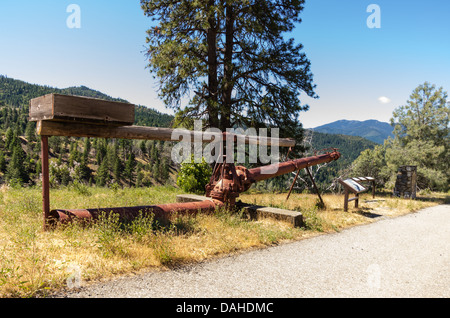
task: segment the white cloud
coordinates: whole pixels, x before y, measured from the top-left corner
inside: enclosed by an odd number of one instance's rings
[[[391,101],[388,97],[382,96],[378,98],[378,101],[382,103],[382,104],[386,104],[390,102]]]

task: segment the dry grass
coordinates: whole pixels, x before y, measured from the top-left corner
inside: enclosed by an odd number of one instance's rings
[[[287,202],[286,199],[286,193],[281,194],[247,194],[241,195],[241,200],[245,202],[262,205],[283,208],[290,210],[300,211],[306,219],[306,225],[308,229],[326,232],[335,231],[355,225],[373,222],[382,217],[393,217],[402,215],[428,207],[447,202],[449,199],[448,195],[441,193],[434,193],[424,194],[418,197],[417,200],[411,200],[392,197],[390,193],[378,194],[373,199],[371,194],[363,193],[360,197],[358,208],[354,208],[354,201],[349,203],[349,209],[347,213],[343,211],[344,196],[331,194],[321,195],[326,207],[322,207],[317,195],[311,194],[292,194]]]
[[[370,196],[362,196],[359,209],[351,208],[349,212],[342,212],[343,196],[324,195],[326,209],[317,209],[317,196],[293,194],[287,203],[284,194],[245,194],[240,197],[243,202],[299,210],[305,215],[306,228],[293,228],[289,225],[269,219],[250,221],[238,214],[220,210],[214,215],[199,215],[195,217],[175,216],[168,224],[162,224],[150,218],[139,218],[129,224],[122,224],[113,216],[88,226],[74,224],[58,228],[49,232],[42,232],[41,199],[40,189],[15,189],[3,187],[0,192],[0,297],[31,297],[42,296],[55,289],[112,277],[118,275],[152,269],[159,270],[185,263],[196,262],[213,257],[253,248],[258,248],[291,240],[296,240],[325,232],[336,231],[354,225],[375,221],[381,216],[392,217],[444,202],[445,195],[432,194],[420,200],[403,200],[384,196],[372,201]],[[52,208],[79,208],[144,205],[173,202],[180,191],[171,187],[159,187],[143,189],[117,189],[89,188],[76,185],[70,188],[64,188],[51,191]]]

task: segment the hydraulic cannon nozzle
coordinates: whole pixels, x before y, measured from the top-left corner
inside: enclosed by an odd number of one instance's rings
[[[223,163],[218,163],[215,167],[209,183],[206,187],[206,196],[232,206],[239,194],[248,190],[253,183],[282,175],[303,169],[312,166],[337,160],[340,158],[341,154],[335,149],[333,151],[320,155],[282,162],[260,167],[249,169],[242,166],[236,166],[232,163],[227,163],[224,157]]]

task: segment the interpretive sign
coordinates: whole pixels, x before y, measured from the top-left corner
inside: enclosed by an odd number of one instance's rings
[[[367,191],[367,188],[366,188],[354,180],[353,179],[349,179],[343,180],[339,179],[339,181],[344,187],[345,192],[344,203],[344,211],[348,211],[348,202],[355,200],[355,208],[358,208],[359,197],[359,193]],[[350,192],[355,193],[355,197],[349,199],[349,194]]]
[[[341,185],[342,184],[347,188],[354,193],[360,193],[368,190],[366,188],[354,180],[350,179],[346,179],[346,180],[341,181]]]

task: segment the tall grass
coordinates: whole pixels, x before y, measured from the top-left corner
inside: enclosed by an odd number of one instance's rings
[[[266,219],[255,221],[246,219],[242,213],[222,210],[212,215],[201,214],[196,216],[175,215],[167,222],[162,223],[150,216],[142,215],[129,222],[119,222],[116,215],[103,215],[98,222],[86,225],[75,223],[58,226],[51,231],[43,232],[41,190],[37,188],[26,188],[20,189],[1,187],[0,192],[0,297],[31,297],[42,296],[57,288],[73,288],[90,281],[115,275],[152,269],[162,269],[185,263],[196,262],[215,256],[307,237],[316,233],[332,231],[363,222],[372,221],[364,213],[374,208],[371,204],[361,204],[361,208],[347,213],[342,212],[342,196],[324,196],[326,208],[318,209],[316,196],[293,194],[287,203],[284,194],[243,194],[240,198],[243,202],[299,210],[304,214],[306,227],[299,229],[282,222]],[[89,208],[148,205],[175,202],[180,190],[173,187],[167,187],[110,189],[84,186],[80,184],[51,190],[51,208]],[[416,210],[417,204],[408,200],[391,201],[386,199],[378,201],[375,208],[403,210]],[[420,206],[437,204],[441,201],[422,201]]]

